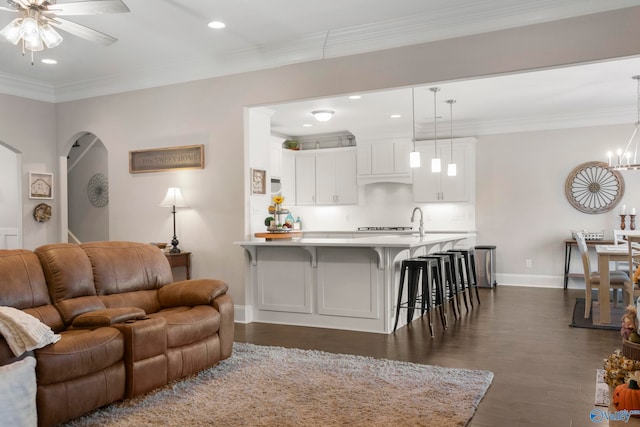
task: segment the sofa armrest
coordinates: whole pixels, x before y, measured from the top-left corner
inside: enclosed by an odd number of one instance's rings
[[[77,316],[73,319],[72,326],[80,328],[90,328],[108,326],[115,324],[122,323],[130,320],[141,319],[145,317],[146,315],[145,311],[136,307],[122,307],[120,308],[109,308],[87,312]]]
[[[158,294],[158,299],[162,307],[192,306],[201,305],[210,305],[218,297],[225,294],[228,290],[228,285],[221,281],[213,279],[195,279],[193,280],[181,281],[166,285],[159,289]]]

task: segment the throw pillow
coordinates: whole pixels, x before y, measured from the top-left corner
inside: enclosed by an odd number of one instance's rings
[[[37,388],[35,371],[36,361],[34,357],[27,357],[23,359],[8,365],[0,366],[0,404],[0,414],[2,414],[1,425],[15,426],[37,427],[36,392]]]

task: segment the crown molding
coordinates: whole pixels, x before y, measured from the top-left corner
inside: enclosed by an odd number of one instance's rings
[[[298,63],[357,54],[512,28],[639,5],[637,0],[623,0],[603,2],[599,0],[571,0],[560,2],[553,0],[541,0],[518,6],[509,5],[509,0],[490,0],[482,2],[468,2],[456,7],[447,6],[427,15],[417,15],[316,33],[279,43],[230,52],[213,60],[202,60],[198,58],[189,61],[134,71],[92,80],[68,83],[54,87],[54,102],[61,102],[155,87],[272,68]],[[28,93],[13,90],[18,96],[33,97],[38,87],[29,89]],[[51,88],[47,88],[45,96],[51,97]]]

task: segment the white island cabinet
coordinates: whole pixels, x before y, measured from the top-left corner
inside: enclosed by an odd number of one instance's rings
[[[466,240],[476,236],[472,233],[426,235],[425,237],[401,235],[349,238],[306,238],[294,240],[265,241],[261,239],[238,242],[247,252],[251,273],[245,288],[248,299],[246,308],[252,321],[384,333],[392,332],[398,288],[399,270],[402,260],[423,254],[452,248],[457,245],[466,246],[470,244]],[[400,320],[401,327],[406,321],[401,314]]]

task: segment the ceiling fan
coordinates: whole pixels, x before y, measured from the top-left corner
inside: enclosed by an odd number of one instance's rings
[[[33,66],[33,52],[44,50],[45,46],[50,49],[57,46],[63,41],[62,36],[54,30],[54,27],[81,38],[104,45],[110,45],[118,40],[107,34],[62,18],[59,16],[97,15],[101,14],[129,12],[130,10],[122,0],[106,0],[76,1],[67,3],[57,4],[55,0],[6,0],[7,6],[0,6],[0,11],[19,13],[19,17],[13,20],[0,31],[0,35],[16,46],[22,40],[23,56],[27,50],[31,52],[31,61]]]

